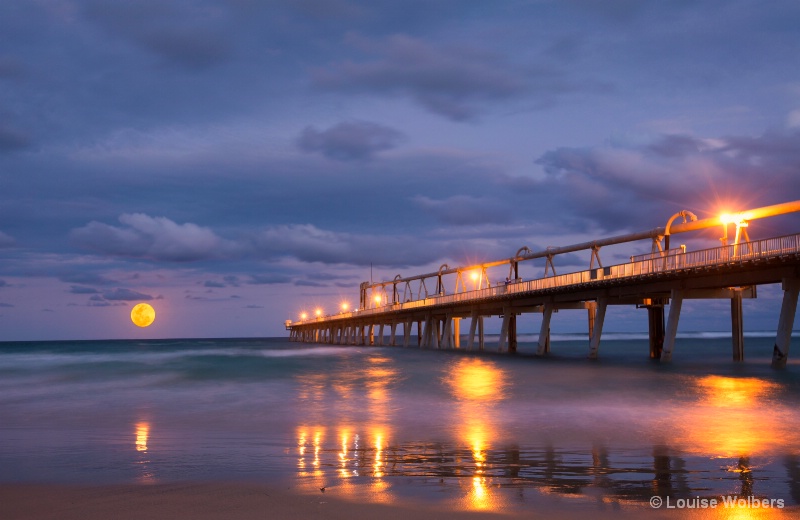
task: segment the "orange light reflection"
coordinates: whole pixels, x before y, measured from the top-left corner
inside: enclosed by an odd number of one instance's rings
[[[148,448],[147,444],[148,442],[150,427],[149,423],[145,422],[140,422],[136,424],[136,434],[135,447],[137,451],[142,452],[146,452]]]
[[[678,416],[671,422],[683,425],[678,440],[687,450],[715,457],[742,457],[769,453],[776,449],[800,445],[800,431],[796,428],[797,419],[774,397],[779,387],[776,383],[758,378],[737,378],[712,375],[699,378],[695,384],[699,398],[696,405],[677,411]]]
[[[466,442],[470,446],[474,471],[464,502],[465,510],[493,510],[501,504],[501,496],[491,492],[491,477],[486,477],[490,462],[486,453],[491,448],[490,443],[497,433],[495,422],[495,405],[508,397],[509,386],[507,374],[493,362],[472,358],[463,358],[452,364],[443,378],[453,396],[458,399],[456,435],[461,442]]]

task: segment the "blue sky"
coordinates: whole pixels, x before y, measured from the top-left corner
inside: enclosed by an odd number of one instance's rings
[[[356,304],[360,281],[388,278],[511,256],[523,245],[535,250],[661,226],[676,212],[686,208],[701,216],[800,199],[800,4],[794,1],[479,1],[161,0],[110,2],[102,0],[24,0],[0,3],[0,340],[97,338],[283,336],[282,321],[317,305],[332,311],[343,298]],[[745,325],[752,330],[775,329],[780,292],[766,287],[746,308]],[[682,329],[727,328],[726,301],[685,310]],[[753,222],[752,239],[800,231],[800,216]],[[646,314],[631,309],[609,312],[606,329],[646,331]],[[137,330],[127,318],[131,306],[148,300],[159,313],[154,326]],[[649,243],[600,253],[607,265],[649,248]],[[564,270],[588,268],[589,254],[562,259]],[[681,237],[693,247],[715,247],[717,236]],[[563,320],[557,327],[584,329],[583,319]],[[543,270],[543,264],[530,267],[530,277]],[[539,330],[533,320],[521,329]]]

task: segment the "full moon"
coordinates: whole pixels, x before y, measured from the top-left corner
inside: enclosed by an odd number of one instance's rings
[[[140,327],[146,327],[152,324],[155,319],[155,310],[151,305],[144,303],[139,303],[132,308],[131,315],[131,319],[134,324]]]

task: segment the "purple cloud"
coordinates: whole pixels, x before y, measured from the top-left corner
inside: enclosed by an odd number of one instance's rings
[[[164,217],[153,217],[143,214],[124,214],[119,217],[122,227],[113,226],[94,221],[71,232],[71,238],[76,245],[103,254],[126,257],[145,258],[162,261],[185,262],[223,257],[234,247],[232,243],[219,237],[212,230],[191,223],[179,224]]]
[[[523,74],[502,57],[485,51],[477,51],[471,48],[437,46],[419,39],[404,35],[394,35],[379,43],[365,41],[351,37],[351,41],[379,58],[369,61],[340,61],[314,71],[312,77],[314,84],[321,88],[332,90],[386,94],[400,94],[409,96],[430,111],[457,121],[467,120],[475,116],[480,103],[487,100],[502,100],[521,95],[526,89],[526,80]]]
[[[297,140],[297,144],[300,149],[307,152],[319,152],[329,158],[343,161],[362,160],[369,159],[376,153],[394,148],[403,137],[402,133],[388,127],[375,123],[364,121],[350,121],[340,123],[326,130],[319,130],[310,126],[305,128]]]

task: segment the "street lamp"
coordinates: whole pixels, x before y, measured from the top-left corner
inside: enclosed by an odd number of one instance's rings
[[[475,285],[475,290],[479,289],[478,288],[478,286],[479,274],[475,271],[473,271],[470,275],[470,277],[473,281]]]

